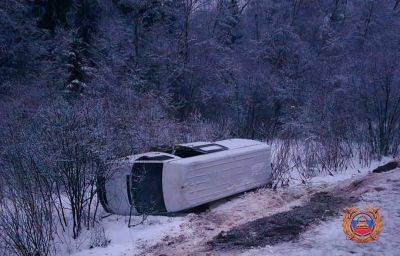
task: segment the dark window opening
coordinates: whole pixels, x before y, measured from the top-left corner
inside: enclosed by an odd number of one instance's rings
[[[176,148],[170,153],[172,154],[179,157],[184,158],[196,156],[205,154],[205,153],[193,148],[181,146],[180,146]]]
[[[173,148],[169,148],[164,146],[160,147],[154,147],[153,150],[170,154],[183,158],[185,158],[197,156],[212,153],[223,151],[229,149],[226,147],[218,144],[212,143],[208,144],[190,147],[191,146],[179,146],[179,145]],[[173,157],[165,156],[161,156],[149,157],[145,156],[138,159],[139,160],[161,160],[159,161],[171,159]]]
[[[131,187],[130,176],[131,175],[126,175],[126,179],[127,191],[128,200],[130,205],[132,205]]]
[[[158,156],[144,156],[137,159],[139,161],[147,161],[145,160],[152,161],[161,161],[171,159],[173,159],[173,157],[168,156],[164,155],[160,155]]]
[[[111,213],[112,213],[112,211],[109,206],[106,192],[106,185],[105,187],[106,180],[104,176],[99,175],[97,178],[97,193],[100,203],[106,211],[106,212]]]
[[[151,213],[165,213],[166,211],[163,194],[162,185],[162,171],[163,163],[135,163],[133,166],[131,178],[131,190],[132,200],[138,213],[144,214]]]
[[[213,153],[223,151],[228,149],[227,147],[217,144],[211,143],[213,144],[206,144],[198,146],[193,147],[179,146],[173,151],[172,150],[171,154],[184,158],[196,156]]]

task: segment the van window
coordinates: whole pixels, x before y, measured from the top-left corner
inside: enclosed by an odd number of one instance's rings
[[[173,151],[172,150],[171,154],[184,158],[202,155],[227,150],[228,148],[218,144],[207,144],[193,147],[179,146]]]
[[[166,155],[159,155],[157,156],[144,156],[137,159],[137,160],[144,161],[148,160],[149,161],[162,161],[171,159],[174,158]]]
[[[186,158],[196,156],[205,154],[205,153],[200,151],[193,148],[183,146],[179,146],[170,153],[174,155],[182,158]]]
[[[217,144],[213,143],[213,144],[200,145],[200,146],[195,147],[196,149],[201,151],[205,153],[210,153],[222,151],[227,150],[228,148],[224,146]]]

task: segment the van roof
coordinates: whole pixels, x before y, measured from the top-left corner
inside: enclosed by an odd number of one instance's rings
[[[196,142],[189,143],[179,144],[179,146],[194,148],[205,145],[212,144],[217,144],[229,148],[227,149],[232,149],[249,146],[261,144],[262,142],[257,141],[248,139],[241,139],[233,138],[235,139],[230,139],[217,141],[213,142],[206,141]]]
[[[178,144],[177,148],[181,148],[182,149],[187,148],[194,151],[198,151],[199,155],[240,148],[263,144],[263,142],[247,139],[226,139],[228,140],[223,140],[212,142],[203,141],[199,142],[186,143],[182,144]],[[111,162],[120,164],[137,162],[138,158],[145,157],[150,158],[147,160],[143,160],[148,162],[153,161],[171,161],[182,158],[179,154],[175,154],[172,152],[155,152],[153,151],[140,154],[127,156],[113,161]],[[169,157],[162,160],[157,158],[165,156]],[[183,158],[191,156],[189,155],[187,156],[183,156]],[[152,157],[155,160],[151,160]],[[218,145],[220,148],[218,149]]]

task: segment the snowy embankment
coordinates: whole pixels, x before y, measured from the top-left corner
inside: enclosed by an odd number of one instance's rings
[[[370,207],[375,207],[379,209],[383,219],[383,231],[378,240],[370,244],[356,244],[346,239],[342,231],[342,216],[338,216],[314,226],[300,236],[296,241],[289,243],[283,243],[278,245],[252,249],[247,251],[238,252],[237,254],[246,255],[270,255],[281,256],[295,255],[297,256],[324,255],[328,254],[333,256],[346,255],[380,255],[391,256],[400,255],[400,230],[397,225],[400,221],[400,168],[388,172],[377,174],[369,174],[360,180],[360,185],[355,189],[360,195],[359,201],[353,206],[363,209]]]
[[[160,216],[150,216],[143,224],[127,228],[127,218],[123,217],[111,216],[104,219],[103,224],[107,236],[111,241],[107,248],[89,249],[83,245],[75,255],[200,255],[207,253],[211,255],[231,254],[256,255],[321,255],[327,252],[331,255],[346,255],[352,253],[369,253],[375,255],[395,255],[394,250],[400,247],[400,235],[396,225],[400,220],[400,203],[398,202],[400,194],[400,169],[389,172],[378,174],[367,173],[380,163],[375,163],[367,168],[355,168],[339,175],[312,178],[306,185],[300,184],[274,191],[267,189],[261,189],[214,203],[209,210],[198,214],[192,213],[172,217]],[[369,245],[357,245],[346,239],[342,231],[340,215],[331,217],[323,221],[309,227],[295,240],[262,247],[248,248],[211,248],[208,243],[219,234],[255,220],[290,210],[295,206],[305,205],[309,200],[311,195],[321,191],[337,191],[346,187],[352,190],[347,193],[353,193],[360,197],[355,206],[363,207],[368,206],[374,206],[380,208],[384,219],[384,231],[377,242]],[[363,180],[360,184],[352,189],[352,183]],[[139,221],[141,217],[135,217],[135,221]]]
[[[128,255],[136,255],[145,248],[160,241],[166,236],[170,234],[178,234],[181,230],[180,226],[184,223],[185,219],[186,218],[180,217],[149,216],[142,224],[142,217],[138,216],[132,217],[132,223],[138,222],[138,225],[128,228],[128,217],[112,215],[103,219],[102,224],[105,230],[106,237],[110,240],[110,244],[104,248],[100,247],[96,248],[86,248],[87,241],[82,242],[82,247],[77,249],[79,251],[71,254],[76,256],[99,255],[107,255],[111,256]],[[89,240],[90,233],[86,235],[86,240]]]

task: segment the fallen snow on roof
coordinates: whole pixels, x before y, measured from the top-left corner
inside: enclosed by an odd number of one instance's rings
[[[191,147],[195,147],[203,145],[212,144],[216,144],[224,146],[230,149],[233,149],[237,148],[244,147],[261,144],[262,142],[254,140],[246,139],[241,139],[233,138],[235,139],[230,139],[217,141],[213,142],[196,142],[181,144],[178,145],[182,146]]]
[[[230,149],[232,149],[244,147],[256,145],[264,143],[259,141],[254,140],[244,139],[229,139],[227,140],[216,141],[215,144],[218,144],[226,147]]]
[[[201,141],[203,142],[195,142],[187,143],[179,144],[179,146],[192,147],[193,147],[209,144],[213,142],[207,142]]]

